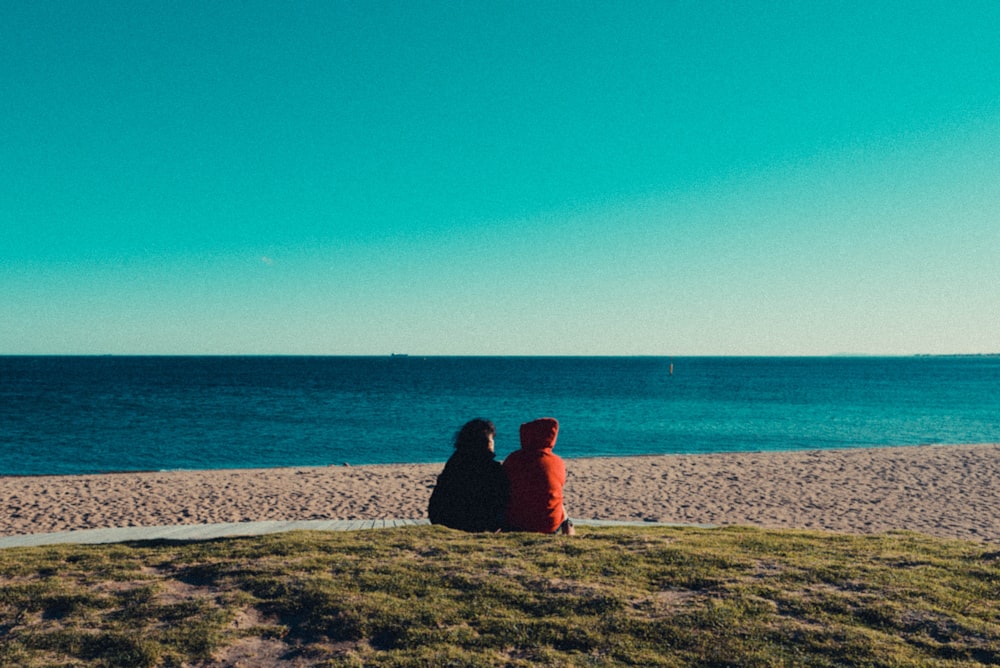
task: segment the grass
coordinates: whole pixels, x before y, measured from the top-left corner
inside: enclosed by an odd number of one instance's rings
[[[103,546],[59,546],[0,550],[0,666],[195,666],[199,665],[380,666],[431,665],[504,666],[968,666],[1000,664],[1000,553],[996,546],[930,538],[908,533],[865,536],[747,529],[585,528],[572,538],[525,534],[469,535],[437,527],[412,527],[380,531],[297,533],[193,543],[140,543]]]

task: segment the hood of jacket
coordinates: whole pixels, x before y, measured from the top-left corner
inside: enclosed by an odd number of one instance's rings
[[[520,425],[520,439],[522,449],[529,451],[536,451],[551,450],[555,444],[558,432],[558,421],[552,418],[542,418]]]

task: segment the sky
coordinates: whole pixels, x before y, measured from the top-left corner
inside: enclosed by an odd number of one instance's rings
[[[887,355],[1000,353],[1000,2],[765,1],[477,2],[379,1],[260,2],[0,0],[0,354],[613,355]]]

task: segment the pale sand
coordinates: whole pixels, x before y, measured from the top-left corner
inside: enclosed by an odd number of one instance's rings
[[[569,513],[577,518],[817,529],[856,534],[905,529],[940,537],[1000,542],[1000,444],[966,446],[931,446],[802,452],[656,456],[567,460],[569,475],[565,493]],[[0,477],[0,536],[93,528],[274,520],[425,518],[428,498],[442,464],[130,473],[70,476]]]

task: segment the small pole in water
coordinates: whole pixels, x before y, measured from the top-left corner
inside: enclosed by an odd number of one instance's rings
[[[672,360],[669,365],[669,375],[672,376],[674,372],[674,366]]]

